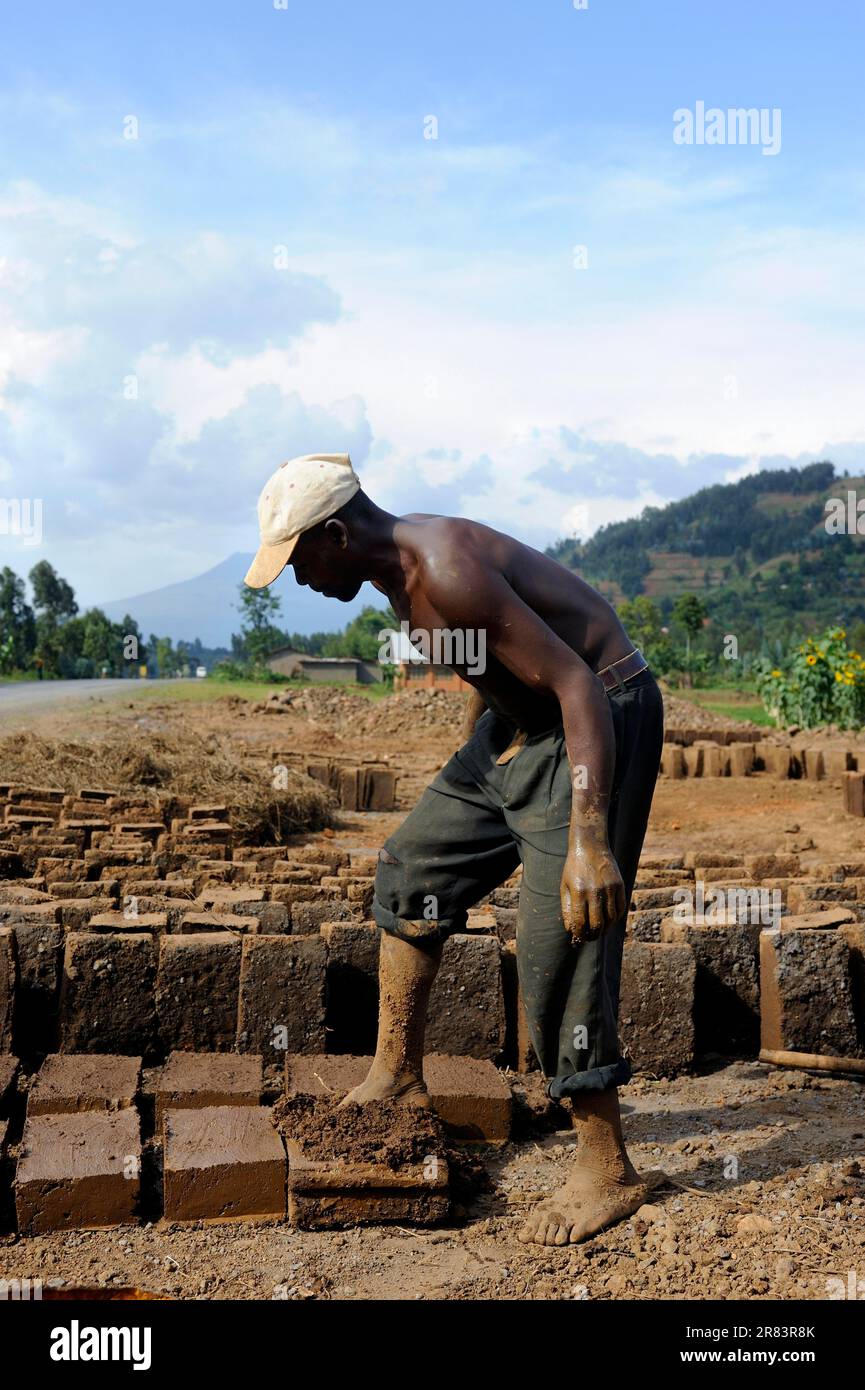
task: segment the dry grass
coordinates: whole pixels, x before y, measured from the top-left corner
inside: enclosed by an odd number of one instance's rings
[[[336,799],[322,784],[291,768],[286,769],[277,789],[272,782],[272,770],[263,760],[243,762],[224,753],[215,737],[186,732],[181,736],[164,733],[115,734],[90,741],[47,739],[29,732],[0,739],[0,780],[76,792],[83,787],[109,788],[143,797],[163,814],[179,813],[181,800],[227,804],[238,839],[250,844],[279,844],[288,834],[320,829],[331,823]]]

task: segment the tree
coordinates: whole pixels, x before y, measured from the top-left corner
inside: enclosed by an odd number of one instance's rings
[[[0,570],[0,669],[7,673],[16,670],[26,670],[30,665],[35,652],[36,630],[33,610],[27,602],[24,582],[7,566]]]
[[[33,567],[29,574],[36,617],[35,654],[46,674],[57,675],[61,672],[63,648],[63,633],[65,624],[79,612],[71,585],[59,576],[47,560],[43,560]]]
[[[672,615],[673,622],[683,629],[685,633],[686,651],[686,669],[689,673],[691,669],[691,641],[702,629],[707,613],[706,606],[698,596],[692,593],[683,593],[675,602]]]
[[[658,674],[665,674],[673,662],[673,650],[668,633],[664,630],[661,610],[646,595],[639,595],[632,600],[619,604],[618,614],[629,635]]]
[[[264,664],[268,655],[285,642],[285,634],[271,621],[280,613],[281,601],[279,597],[271,593],[269,586],[259,589],[252,589],[242,583],[239,587],[240,601],[238,608],[242,616],[241,635],[243,646],[248,658],[253,665],[259,666]]]
[[[399,629],[398,619],[391,609],[383,610],[367,605],[357,617],[348,624],[342,633],[333,634],[322,642],[322,654],[327,656],[356,657],[363,660],[376,661],[383,641],[380,635],[383,630]]]

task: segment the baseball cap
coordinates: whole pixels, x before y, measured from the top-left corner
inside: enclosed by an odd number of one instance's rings
[[[244,580],[248,587],[261,588],[273,583],[289,560],[301,533],[333,515],[360,489],[360,481],[354,471],[348,454],[310,454],[282,463],[263,487],[257,506],[261,543]]]

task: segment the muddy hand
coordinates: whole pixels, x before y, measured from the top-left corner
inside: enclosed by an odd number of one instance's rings
[[[603,842],[589,838],[583,838],[571,844],[565,862],[561,882],[561,902],[564,925],[575,943],[593,939],[613,927],[625,912],[625,888],[620,872],[604,835]]]

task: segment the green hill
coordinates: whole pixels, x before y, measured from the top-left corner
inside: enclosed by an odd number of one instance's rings
[[[753,651],[838,623],[850,628],[865,623],[865,535],[831,534],[826,530],[826,500],[845,497],[850,489],[865,500],[865,479],[837,474],[831,462],[816,462],[804,468],[758,472],[735,483],[714,485],[667,506],[646,508],[639,518],[602,527],[590,540],[562,539],[546,552],[577,572],[617,604],[641,594],[650,597],[667,619],[677,596],[687,591],[699,594],[713,622],[738,635],[741,642]]]

